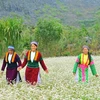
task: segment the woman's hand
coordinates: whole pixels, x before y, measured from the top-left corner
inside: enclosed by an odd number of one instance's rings
[[[21,66],[17,68],[17,71],[19,71],[23,68]]]
[[[95,76],[98,77],[97,73]]]
[[[74,77],[76,74],[77,73],[73,73]]]
[[[48,69],[46,69],[45,72],[48,73],[49,73]]]
[[[0,77],[2,77],[3,73],[3,71],[0,72]]]

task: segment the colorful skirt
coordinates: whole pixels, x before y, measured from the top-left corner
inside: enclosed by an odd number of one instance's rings
[[[18,69],[14,68],[12,69],[7,69],[6,72],[6,81],[7,79],[8,83],[13,83],[11,84],[21,81],[19,82],[23,81],[21,79],[20,73],[16,70]]]
[[[26,81],[27,82],[33,85],[35,82],[35,85],[38,81],[39,73],[39,69],[40,71],[39,67],[37,68],[32,68],[26,67],[25,77]]]
[[[79,82],[81,81],[84,82],[88,82],[88,66],[87,66],[80,64],[78,68],[77,67],[76,78],[75,76],[76,81],[80,81]]]

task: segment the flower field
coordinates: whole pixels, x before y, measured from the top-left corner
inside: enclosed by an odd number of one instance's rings
[[[23,81],[22,83],[16,84],[12,86],[6,84],[5,75],[5,71],[2,77],[0,79],[0,100],[100,100],[100,76],[97,78],[94,76],[92,74],[89,68],[89,83],[76,83],[73,75],[72,72],[73,67],[76,57],[71,57],[72,56],[68,57],[62,57],[46,58],[44,59],[47,66],[49,70],[49,73],[47,74],[41,69],[42,84],[41,84],[37,86],[31,86],[25,83],[24,78],[24,74],[25,68],[20,71]],[[100,74],[100,57],[98,56],[93,56],[95,63],[95,64],[98,74]],[[0,60],[0,65],[2,65],[2,60]]]

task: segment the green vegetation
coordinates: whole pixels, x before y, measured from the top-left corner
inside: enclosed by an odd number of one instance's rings
[[[28,25],[24,23],[24,19],[23,21],[20,17],[13,17],[11,18],[6,18],[0,19],[0,51],[1,57],[3,56],[7,49],[7,46],[10,45],[14,45],[18,53],[21,54],[21,52],[25,49],[30,49],[30,45],[29,45],[32,40],[35,40],[39,42],[39,46],[38,48],[42,53],[45,56],[65,56],[76,55],[80,53],[81,51],[81,46],[85,44],[90,46],[91,50],[90,52],[94,54],[99,54],[100,52],[100,31],[100,26],[99,17],[95,17],[95,24],[89,27],[86,27],[83,23],[83,25],[79,27],[67,26],[63,25],[59,20],[51,18],[45,18],[39,19],[36,25],[34,26]]]
[[[62,29],[62,25],[56,20],[53,19],[49,20],[51,19],[47,20],[49,19],[43,19],[45,20],[42,19],[40,20],[39,21],[37,24],[35,31],[35,37],[36,39],[39,43],[40,48],[42,48],[42,52],[43,50],[45,54],[46,53],[46,56],[47,54],[49,57],[50,53],[52,56],[53,54],[52,55],[53,52],[50,52],[54,50],[54,53],[56,51],[52,48],[55,48],[52,46],[56,46],[54,44],[58,42],[60,40],[62,31],[64,31]],[[49,53],[49,56],[46,52],[47,50]]]
[[[0,54],[2,54],[2,52],[6,50],[6,46],[10,45],[14,45],[17,49],[19,49],[21,36],[23,30],[23,26],[22,23],[23,23],[21,18],[17,19],[19,18],[4,18],[0,20],[0,51],[1,49]]]
[[[16,49],[16,51],[20,54],[25,49],[30,49],[30,43],[33,39],[39,42],[39,46],[38,49],[42,52],[43,56],[63,56],[76,55],[80,53],[81,51],[81,46],[85,44],[90,46],[91,50],[90,52],[94,54],[99,54],[100,44],[100,16],[100,10],[99,6],[100,4],[99,0],[93,1],[95,0],[90,0],[86,1],[82,0],[76,0],[72,2],[71,0],[68,1],[64,0],[55,0],[55,2],[52,2],[52,0],[35,1],[35,2],[32,0],[28,1],[24,0],[24,2],[17,0],[13,3],[13,0],[9,0],[6,2],[3,0],[1,0],[0,3],[0,53],[1,57],[5,55],[3,54],[6,52],[8,44],[9,45],[14,45]]]
[[[80,26],[80,25],[79,21],[80,22],[87,25],[91,25],[91,19],[94,19],[94,16],[95,12],[99,13],[99,11],[97,11],[100,7],[100,0],[28,0],[30,1],[26,0],[15,0],[17,1],[9,0],[0,0],[0,18],[7,16],[12,16],[12,14],[16,14],[24,18],[25,22],[29,23],[29,24],[33,24],[33,25],[37,23],[38,19],[42,18],[43,17],[47,18],[50,17],[57,18],[61,20],[63,24],[68,25],[76,26]],[[88,24],[86,22],[87,20]],[[30,19],[30,22],[29,21]]]

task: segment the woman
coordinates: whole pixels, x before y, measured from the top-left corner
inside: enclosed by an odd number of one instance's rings
[[[95,67],[94,62],[89,52],[89,47],[85,45],[83,47],[83,53],[80,54],[77,59],[74,65],[73,72],[74,75],[76,75],[76,79],[77,81],[88,82],[88,70],[90,64],[90,68],[92,72],[92,74],[96,76],[97,77],[98,77]]]
[[[21,66],[21,61],[19,57],[15,51],[15,50],[13,46],[8,46],[8,52],[6,52],[3,62],[1,70],[2,74],[3,74],[4,71],[7,64],[6,73],[6,77],[8,84],[13,84],[15,82],[21,81],[20,73],[17,71],[17,67],[20,66]],[[17,81],[17,79],[18,79],[18,80]]]
[[[45,72],[48,73],[48,70],[42,58],[42,57],[41,53],[37,50],[38,43],[36,41],[32,41],[34,42],[31,42],[31,50],[30,50],[27,52],[25,57],[24,60],[23,64],[18,68],[18,72],[19,71],[23,68],[25,68],[23,67],[27,64],[25,75],[26,82],[30,83],[32,85],[36,85],[38,80],[40,68],[39,67],[39,61],[41,65]]]

